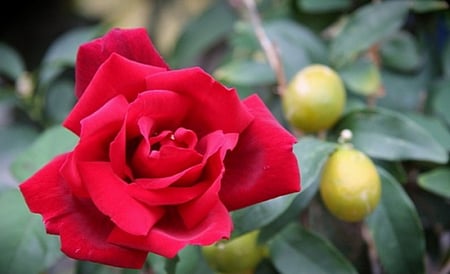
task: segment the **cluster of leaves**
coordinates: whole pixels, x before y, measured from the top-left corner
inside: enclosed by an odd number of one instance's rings
[[[348,98],[345,113],[324,139],[313,135],[300,137],[294,149],[301,167],[303,188],[301,193],[289,195],[233,212],[234,237],[256,229],[261,231],[259,240],[268,246],[271,255],[260,264],[255,273],[275,274],[306,273],[423,273],[441,270],[443,274],[450,268],[449,247],[444,238],[449,230],[450,168],[448,161],[450,146],[450,109],[446,106],[450,99],[450,19],[445,1],[393,0],[385,1],[341,0],[292,0],[272,1],[257,1],[264,29],[277,48],[288,80],[299,70],[313,63],[325,64],[336,70],[344,81]],[[13,109],[16,114],[0,134],[0,157],[10,165],[14,183],[22,181],[56,154],[69,150],[77,142],[72,135],[57,125],[63,119],[74,103],[72,70],[77,46],[103,32],[102,28],[95,26],[70,31],[53,42],[37,70],[27,73],[22,57],[12,48],[0,42],[0,97],[2,108]],[[199,64],[214,73],[215,77],[227,85],[236,87],[242,98],[257,91],[277,118],[288,128],[281,110],[279,97],[276,93],[277,79],[247,18],[248,12],[238,1],[211,1],[211,6],[185,26],[171,55],[167,57],[172,67],[184,67]],[[375,160],[382,182],[382,199],[376,210],[361,223],[351,224],[336,220],[324,208],[317,194],[322,165],[337,146],[336,140],[342,129],[352,129],[354,146]],[[29,214],[20,195],[8,177],[0,177],[0,225],[0,273],[35,273],[48,269],[55,271],[62,267],[57,239],[45,234],[39,217]],[[183,250],[175,261],[170,261],[155,255],[149,255],[148,263],[154,273],[213,273],[203,259],[198,247],[191,246]],[[84,262],[68,262],[76,273],[138,273]]]

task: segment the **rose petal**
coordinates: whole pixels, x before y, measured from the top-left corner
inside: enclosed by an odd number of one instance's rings
[[[224,168],[223,169],[223,164],[218,151],[217,153],[210,157],[203,172],[204,181],[209,183],[209,188],[201,195],[197,198],[178,207],[179,212],[184,224],[187,228],[191,228],[199,224],[209,213],[210,208],[219,201],[219,195],[218,195],[221,185],[221,180]]]
[[[81,96],[91,81],[98,69],[105,60],[109,58],[112,53],[116,53],[136,62],[168,69],[168,65],[164,61],[152,44],[147,32],[144,28],[140,28],[125,30],[116,29],[111,30],[102,37],[81,45],[78,51],[76,63],[76,78],[75,91],[77,98]]]
[[[192,149],[196,146],[198,141],[196,133],[191,130],[183,128],[179,128],[175,131],[174,136],[174,138],[178,145],[185,148]]]
[[[164,209],[157,207],[147,207],[134,199],[127,192],[127,184],[118,177],[113,171],[108,162],[84,162],[79,164],[80,172],[82,179],[90,194],[92,200],[98,209],[106,215],[110,217],[113,222],[119,227],[130,234],[139,235],[146,235],[151,227],[161,218],[164,213]]]
[[[127,164],[127,150],[126,127],[126,123],[123,123],[122,127],[117,134],[114,140],[110,143],[109,150],[109,158],[111,166],[115,174],[117,174],[120,178],[124,179],[125,178],[131,180],[135,179],[130,168]]]
[[[202,183],[198,183],[193,186],[189,187],[170,187],[159,189],[148,190],[144,188],[138,184],[132,183],[127,186],[127,190],[130,195],[136,199],[147,205],[152,206],[176,205],[180,204],[185,203],[199,196],[205,192],[209,187],[209,183],[204,182]]]
[[[61,173],[66,180],[74,194],[79,197],[88,197],[85,186],[82,184],[78,170],[77,163],[81,161],[108,161],[108,148],[109,144],[114,138],[123,123],[125,117],[128,104],[125,98],[119,95],[113,98],[103,106],[81,122],[82,126],[80,141],[74,149],[73,153],[69,156],[61,168]]]
[[[163,68],[151,66],[135,62],[125,58],[117,54],[113,53],[100,67],[87,88],[64,122],[64,126],[71,130],[76,134],[80,134],[80,121],[94,112],[112,98],[118,95],[123,95],[129,101],[134,100],[139,93],[146,90],[145,83],[145,77],[149,75],[156,74],[164,70]]]
[[[167,177],[153,178],[138,178],[134,180],[134,183],[137,184],[146,189],[161,189],[167,187],[171,185],[176,186],[189,186],[196,182],[201,175],[205,163],[201,163],[196,165],[195,165],[188,168],[179,173]]]
[[[128,268],[142,268],[147,256],[147,252],[140,250],[125,248],[108,242],[107,238],[114,226],[110,219],[99,212],[92,203],[82,204],[84,203],[75,203],[73,212],[69,214],[60,220],[61,250],[70,257],[80,260],[87,260],[119,267]]]
[[[67,157],[65,161],[62,165],[59,171],[61,175],[65,180],[73,195],[84,198],[89,197],[87,190],[83,184],[80,175],[78,171],[76,156],[74,152],[71,152]]]
[[[171,130],[173,131],[180,127],[182,122],[189,114],[189,112],[192,107],[189,101],[188,101],[182,96],[174,92],[166,90],[152,90],[140,93],[136,99],[130,104],[127,116],[127,133],[132,137],[142,134],[142,130],[138,127],[143,126],[136,123],[138,121],[143,117],[147,117],[152,121],[151,128],[151,134],[160,132],[166,130]]]
[[[223,130],[225,133],[234,132],[238,133],[245,129],[253,118],[240,101],[235,89],[228,89],[214,79],[200,68],[190,68],[186,69],[174,70],[152,75],[147,77],[147,90],[161,89],[170,90],[184,96],[186,105],[189,99],[192,106],[186,119],[183,123],[183,127],[193,130],[200,137],[210,132],[217,130]]]
[[[219,192],[221,184],[221,179],[224,171],[223,160],[227,151],[233,149],[236,144],[238,139],[238,135],[231,133],[225,134],[220,131],[216,131],[205,136],[199,141],[198,150],[203,152],[204,160],[206,162],[202,176],[203,181],[209,182],[211,187],[202,194],[202,195],[190,202],[180,205],[178,209],[185,225],[189,228],[196,226],[208,213],[209,208],[219,200],[218,192]]]
[[[27,204],[31,212],[42,214],[44,223],[48,222],[53,218],[61,216],[72,210],[70,206],[72,198],[69,190],[59,173],[60,168],[70,153],[62,154],[56,157],[19,186]],[[52,228],[52,233],[56,233],[58,229]]]
[[[160,177],[166,177],[181,172],[187,168],[201,163],[203,158],[202,155],[195,151],[190,149],[181,148],[173,146],[162,146],[159,151],[155,151],[155,153],[151,153],[148,151],[138,149],[132,159],[132,166],[134,173],[137,177],[151,178]]]
[[[93,135],[97,135],[103,131],[107,131],[110,136],[117,133],[125,119],[128,107],[128,103],[126,98],[122,95],[118,95],[113,97],[102,105],[87,117],[80,121],[81,130],[80,133],[80,137],[84,139],[88,138]]]
[[[63,154],[54,158],[54,159],[19,186],[27,204],[31,211],[42,215],[47,231],[53,234],[60,234],[61,239],[62,251],[70,257],[81,260],[89,260],[106,264],[114,265],[120,267],[137,268],[141,268],[147,256],[147,252],[125,248],[108,243],[105,239],[112,229],[113,225],[108,218],[101,214],[89,200],[77,200],[71,193],[58,171],[61,166],[69,154]]]
[[[198,143],[196,150],[203,154],[204,159],[208,159],[208,157],[219,151],[221,160],[223,160],[227,151],[234,149],[234,148],[238,142],[239,135],[235,133],[230,133],[224,134],[222,131],[218,130],[204,136]]]
[[[234,150],[228,153],[225,159],[225,165],[226,169],[222,182],[222,188],[220,192],[221,199],[229,210],[234,210],[286,194],[299,191],[300,189],[300,175],[296,157],[292,151],[292,145],[297,141],[289,132],[282,128],[258,96],[251,96],[243,102],[255,117],[255,121],[240,135],[238,144]]]
[[[142,136],[141,141],[135,150],[132,157],[131,164],[135,176],[141,178],[147,178],[168,177],[172,175],[177,174],[190,167],[199,164],[202,160],[202,156],[194,150],[182,147],[178,147],[179,141],[182,142],[188,141],[188,144],[181,144],[184,146],[192,146],[196,139],[195,134],[188,130],[176,131],[177,136],[188,140],[182,139],[178,141],[175,136],[171,131],[164,131],[155,136],[150,133],[155,123],[149,118],[145,116],[138,119],[139,130]],[[161,146],[158,151],[153,150],[152,146]],[[167,139],[166,143],[171,143],[172,145],[165,144],[165,139]]]
[[[177,224],[175,219],[169,218],[163,222],[154,227],[147,236],[138,236],[130,235],[123,231],[117,228],[113,230],[108,239],[112,243],[148,251],[167,257],[172,258],[184,247],[189,244],[196,245],[209,245],[221,239],[230,237],[232,226],[232,222],[229,214],[226,208],[219,201],[208,209],[209,213],[196,227],[189,229],[183,227],[183,224]]]

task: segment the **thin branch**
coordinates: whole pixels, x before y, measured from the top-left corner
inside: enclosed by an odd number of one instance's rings
[[[363,223],[361,227],[361,233],[363,238],[367,245],[368,251],[368,255],[371,267],[371,273],[376,274],[382,274],[381,269],[378,262],[378,257],[377,252],[374,241],[370,232],[367,226]]]
[[[379,71],[381,67],[381,60],[379,50],[379,45],[375,44],[368,50],[367,55],[368,57],[377,68]],[[376,92],[372,94],[367,97],[367,105],[370,107],[375,107],[377,102],[378,98],[382,97],[386,95],[385,89],[383,84],[381,84]]]
[[[253,29],[254,28],[256,35],[272,69],[275,73],[277,79],[278,85],[278,94],[282,95],[286,87],[286,83],[287,83],[282,62],[278,51],[276,47],[272,41],[268,37],[262,25],[261,19],[257,10],[257,8],[254,0],[242,0],[248,12]]]
[[[446,274],[450,273],[450,259],[442,268],[439,272],[439,274]]]

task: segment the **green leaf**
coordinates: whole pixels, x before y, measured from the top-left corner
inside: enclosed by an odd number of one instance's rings
[[[385,1],[375,3],[367,4],[356,10],[349,19],[343,30],[332,40],[330,48],[331,59],[338,67],[353,59],[360,53],[368,49],[373,45],[382,41],[397,31],[401,26],[404,20],[410,6],[410,2],[406,1]]]
[[[448,159],[448,155],[446,149],[439,143],[424,129],[412,120],[399,113],[383,109],[367,109],[352,112],[343,117],[335,129],[335,132],[339,132],[344,129],[348,129],[352,130],[353,134],[352,142],[356,148],[363,151],[372,157],[387,160],[417,160],[428,161],[438,163],[446,163]]]
[[[179,257],[178,255],[171,259],[167,259],[166,261],[165,268],[167,274],[176,274],[176,268],[179,261]]]
[[[447,2],[443,1],[431,0],[414,0],[416,1],[412,1],[412,9],[413,11],[418,13],[422,13],[441,10],[448,9],[448,5]]]
[[[97,274],[139,274],[143,273],[140,270],[123,268],[114,267],[97,263],[90,262],[86,261],[77,261],[76,264],[76,274],[88,274],[92,273]]]
[[[203,13],[188,24],[183,31],[177,43],[169,63],[175,67],[184,67],[193,65],[197,63],[197,59],[209,48],[216,42],[222,38],[225,37],[232,31],[235,20],[235,15],[228,4],[223,1],[218,1],[214,4]]]
[[[297,194],[290,194],[282,196],[263,202],[238,210],[232,212],[233,225],[234,225],[233,233],[233,237],[236,237],[245,233],[259,228],[263,226],[268,224],[283,213],[289,206],[295,198]]]
[[[301,203],[299,201],[294,209],[289,207],[293,203],[294,199],[298,199],[299,194],[295,193],[294,194],[286,195],[248,207],[232,212],[234,227],[233,236],[241,235],[246,232],[268,225],[272,222],[276,222],[279,217],[288,209],[292,212],[299,212]],[[302,191],[310,187],[318,178],[321,168],[331,152],[335,149],[337,145],[332,143],[326,142],[309,137],[304,137],[294,147],[294,152],[297,156],[298,161],[303,179],[302,184]]]
[[[269,38],[276,46],[280,55],[286,77],[289,80],[301,69],[311,63],[327,64],[327,52],[325,44],[317,35],[307,28],[292,20],[284,19],[278,19],[267,22],[263,26]],[[231,61],[218,69],[216,74],[219,78],[236,85],[247,85],[258,86],[276,84],[275,74],[269,65],[250,24],[237,24],[234,35],[232,37],[233,53]]]
[[[294,199],[286,210],[275,219],[262,228],[260,236],[260,240],[264,242],[272,237],[288,223],[298,216],[299,212],[305,208],[314,196],[318,189],[318,185],[320,173],[323,166],[331,153],[337,148],[337,144],[324,141],[310,137],[303,137],[294,147],[294,152],[297,157],[301,172],[302,182],[302,190]]]
[[[307,55],[312,62],[326,64],[328,60],[327,48],[323,40],[315,33],[308,28],[295,21],[287,19],[279,19],[270,21],[264,24],[264,27],[268,35],[279,49],[282,56],[284,50],[292,50],[285,53],[285,61],[289,61],[289,58],[296,58],[294,49],[300,50],[300,49],[304,50]]]
[[[74,82],[67,80],[59,80],[59,79],[51,83],[46,93],[45,112],[50,117],[53,122],[58,123],[62,122],[66,117],[72,108],[76,101],[76,98],[74,94]]]
[[[383,169],[393,176],[397,181],[403,184],[409,183],[408,182],[408,176],[407,171],[405,167],[402,162],[398,161],[388,161],[375,159],[371,159],[373,160],[375,165]]]
[[[177,273],[185,273],[206,274],[213,274],[212,270],[208,266],[198,246],[187,246],[179,252],[179,261],[177,267]]]
[[[3,105],[12,105],[16,102],[13,101],[16,99],[16,91],[14,86],[10,84],[2,83],[0,83],[0,106]]]
[[[40,217],[29,212],[21,195],[17,189],[0,192],[0,217],[2,221],[0,224],[0,254],[0,272],[3,274],[21,274],[38,273],[55,263],[58,258],[62,255],[59,249],[59,242],[57,237],[46,234]]]
[[[75,62],[76,55],[79,47],[82,43],[86,42],[93,38],[96,34],[98,28],[89,26],[90,27],[82,27],[74,28],[68,31],[60,36],[55,40],[52,43],[48,48],[43,58],[43,63],[46,64],[73,65]]]
[[[395,35],[391,37],[380,46],[380,53],[382,60],[382,64],[389,67],[402,71],[411,71],[417,69],[421,63],[421,57],[416,42],[413,37],[409,32],[403,31],[398,31]]]
[[[238,85],[249,86],[258,86],[274,84],[276,81],[275,75],[268,63],[262,62],[247,60],[236,59],[227,64],[220,67],[214,72],[214,75],[219,81],[228,83],[230,85],[234,86]]]
[[[446,123],[450,126],[450,109],[448,106],[448,102],[450,102],[450,79],[447,79],[434,83],[431,90],[432,94],[432,98],[431,102],[433,111],[435,114],[443,118]]]
[[[355,96],[351,96],[351,94],[349,95],[347,99],[345,104],[345,108],[343,113],[342,116],[344,116],[351,112],[356,111],[361,109],[365,109],[367,106],[365,102],[361,100],[363,98],[358,98]]]
[[[275,269],[273,265],[269,260],[270,259],[263,259],[257,266],[255,270],[254,274],[279,274],[279,272]]]
[[[303,273],[307,274],[312,273],[317,274],[340,273],[344,274],[357,273],[353,267],[337,249],[327,241],[311,232],[308,231],[297,224],[292,224],[287,227],[269,243],[269,247],[272,261],[278,271],[282,274],[299,274]]]
[[[148,258],[147,256],[147,261],[150,266],[151,270],[152,268],[152,273],[159,274],[165,274],[167,273],[165,267],[167,259],[167,258],[164,257],[153,253],[149,253]]]
[[[29,177],[55,156],[68,151],[73,148],[78,140],[78,137],[66,129],[59,126],[56,126],[47,130],[32,144],[30,148],[23,152],[14,162],[12,166],[12,173],[19,181],[23,181]]]
[[[324,165],[329,156],[337,147],[337,143],[326,142],[315,138],[309,137],[302,137],[298,143],[294,145],[294,152],[297,157],[301,172],[302,182],[302,189],[305,190],[306,189],[316,182],[320,174],[322,166]]]
[[[350,7],[351,7],[352,1],[350,0],[323,0],[319,1],[315,0],[297,0],[297,5],[303,10],[307,12],[316,13],[328,12],[344,10]]]
[[[250,22],[244,21],[239,21],[234,24],[233,32],[232,32],[229,39],[232,52],[232,57],[240,58],[242,57],[251,58],[255,58],[255,54],[258,60],[263,59],[264,53],[258,40],[256,36],[253,28]]]
[[[373,93],[377,92],[381,85],[381,78],[379,70],[377,66],[371,61],[366,58],[360,58],[355,61],[343,67],[338,71],[342,79],[349,90],[357,94],[366,95],[375,94]]]
[[[400,110],[415,111],[419,108],[423,100],[423,91],[428,89],[426,77],[427,76],[425,71],[414,74],[402,74],[386,70],[381,70],[382,75],[383,85],[385,89],[385,95],[377,100],[377,105],[398,111]]]
[[[57,38],[49,47],[44,55],[39,76],[40,81],[44,83],[49,83],[66,68],[74,65],[77,52],[80,45],[95,37],[98,30],[97,27],[77,27],[79,28],[74,28]]]
[[[276,46],[280,54],[284,67],[284,72],[286,75],[287,80],[291,79],[299,70],[312,63],[328,64],[327,51],[324,42],[314,33],[307,28],[291,20],[283,19],[278,20],[273,20],[263,25],[270,39]]]
[[[1,127],[0,134],[0,157],[4,159],[12,155],[20,153],[24,150],[24,147],[29,146],[38,135],[38,132],[33,128],[28,126],[20,125],[9,126]]]
[[[382,184],[382,195],[380,203],[372,214],[366,218],[366,222],[373,237],[378,255],[382,264],[384,269],[389,273],[424,273],[425,241],[419,217],[413,203],[399,184],[392,176],[380,168],[379,172]]]
[[[450,40],[447,40],[444,47],[441,58],[443,72],[445,77],[450,77]]]
[[[302,190],[295,198],[287,209],[283,213],[270,223],[260,229],[260,233],[258,241],[262,243],[267,242],[275,236],[292,221],[297,219],[301,211],[308,207],[311,201],[315,196],[317,192],[319,187],[319,183],[315,183],[306,189]]]
[[[0,184],[16,187],[16,180],[11,176],[10,167],[13,162],[19,154],[23,152],[35,139],[38,135],[38,132],[33,128],[27,126],[19,125],[13,125],[11,126],[0,127],[0,157],[1,161],[0,168]]]
[[[421,174],[418,178],[418,184],[424,189],[433,193],[444,197],[450,200],[450,168],[438,168],[426,173]]]
[[[445,148],[450,152],[450,132],[448,128],[443,122],[437,118],[433,116],[426,116],[422,114],[415,112],[405,113],[409,118],[413,120],[421,126],[428,132]]]
[[[10,78],[14,80],[18,78],[25,70],[25,65],[23,60],[17,51],[12,48],[4,43],[0,43],[0,75],[5,75]]]
[[[413,201],[416,207],[421,219],[424,228],[430,228],[440,226],[446,229],[446,230],[450,229],[450,221],[449,206],[448,199],[444,198],[445,197],[435,195],[428,191],[422,190],[424,191],[413,191],[408,193]]]

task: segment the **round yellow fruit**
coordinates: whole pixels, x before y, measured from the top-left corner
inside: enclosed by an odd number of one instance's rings
[[[258,244],[257,240],[260,231],[256,230],[233,239],[220,241],[212,245],[202,247],[202,252],[209,266],[219,273],[228,274],[251,274],[259,263],[267,253],[267,248],[263,245]]]
[[[333,215],[342,220],[351,222],[355,222],[359,221],[372,212],[379,202],[381,194],[381,185],[378,173],[371,159],[361,152],[353,148],[343,146],[335,151],[328,159],[323,169],[320,184],[320,194],[324,203],[327,208]]]
[[[282,104],[283,112],[288,122],[294,127],[306,133],[313,133],[328,129],[339,119],[345,107],[346,95],[344,85],[338,74],[328,66],[316,64],[307,67],[299,71],[290,82],[282,95]]]

